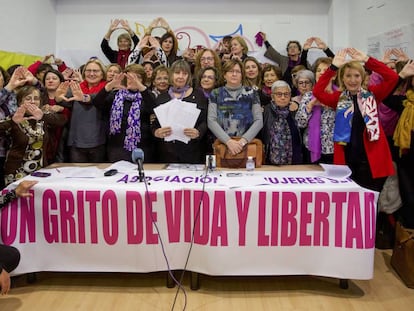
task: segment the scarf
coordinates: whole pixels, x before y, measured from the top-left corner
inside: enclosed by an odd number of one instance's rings
[[[119,50],[117,54],[117,63],[124,69],[127,63],[128,63],[128,59],[129,55],[131,52],[130,50]]]
[[[283,165],[292,163],[292,157],[293,153],[292,146],[292,134],[287,119],[289,115],[289,106],[281,107],[277,106],[273,103],[271,103],[271,108],[274,114],[275,114],[275,118],[270,128],[270,148],[269,158],[271,163],[277,165]]]
[[[172,86],[170,87],[168,91],[169,94],[172,99],[176,98],[181,100],[182,99],[184,98],[186,93],[190,87],[190,86],[187,85],[181,88],[179,88]],[[176,97],[174,93],[180,93],[180,96],[178,97]]]
[[[411,145],[411,133],[414,128],[414,91],[411,89],[406,92],[406,98],[403,102],[404,108],[399,119],[393,136],[394,144],[400,148],[400,156],[405,149],[410,149]]]
[[[265,86],[263,86],[262,91],[263,93],[269,96],[271,96],[272,92],[271,87]]]
[[[89,87],[88,82],[85,80],[80,83],[80,85],[81,89],[84,94],[96,94],[106,85],[106,81],[105,80],[101,80],[96,86]]]
[[[312,109],[312,114],[310,117],[308,127],[308,147],[310,151],[311,161],[313,163],[319,160],[321,156],[321,115],[322,109],[320,105],[315,105]]]
[[[334,142],[344,145],[350,142],[352,125],[352,121],[354,110],[352,95],[346,90],[341,93],[337,107],[336,112],[334,134]],[[366,128],[369,141],[377,141],[380,135],[378,114],[377,105],[374,97],[371,92],[361,89],[357,95],[357,103],[365,123]]]
[[[120,133],[123,113],[124,103],[126,101],[132,102],[131,108],[128,113],[127,126],[125,134],[124,145],[124,149],[131,151],[138,146],[137,145],[141,140],[141,126],[140,113],[142,101],[142,97],[140,92],[133,92],[129,90],[119,90],[116,94],[111,108],[110,117],[110,134],[113,135]]]

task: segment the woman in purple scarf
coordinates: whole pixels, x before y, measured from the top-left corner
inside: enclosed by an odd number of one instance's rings
[[[150,128],[150,116],[152,113],[152,107],[153,99],[150,91],[145,85],[146,74],[142,65],[133,64],[127,66],[123,73],[115,75],[113,79],[99,92],[92,102],[98,109],[102,109],[106,115],[109,115],[109,127],[107,143],[107,154],[109,162],[114,162],[122,160],[131,161],[131,152],[136,148],[143,148],[146,162],[153,162],[153,145],[152,136]],[[123,84],[124,80],[126,80],[126,85]]]
[[[311,91],[303,95],[296,113],[295,118],[298,124],[299,128],[304,129],[303,138],[303,142],[309,154],[303,156],[306,162],[315,163],[333,163],[333,150],[334,146],[333,141],[333,135],[335,116],[335,112],[333,109],[323,105],[314,97]],[[327,57],[322,57],[317,59],[314,65],[315,71],[315,80],[318,81],[320,76],[325,72],[332,62],[332,59]],[[328,87],[332,91],[332,80]]]

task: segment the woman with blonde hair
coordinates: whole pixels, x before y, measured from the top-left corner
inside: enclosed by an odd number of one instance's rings
[[[247,54],[249,50],[245,40],[240,36],[235,36],[230,40],[231,52],[230,59],[237,59],[243,62],[246,57],[248,56]]]
[[[313,93],[320,102],[336,110],[334,134],[334,164],[347,164],[352,171],[351,178],[363,187],[377,191],[381,190],[386,177],[395,174],[390,151],[384,131],[378,118],[378,109],[377,104],[390,94],[398,81],[398,75],[383,63],[353,48],[347,48],[339,51],[335,56],[331,65],[319,79],[313,89]],[[365,76],[364,66],[369,70],[376,72],[382,76],[383,82],[377,85],[370,85],[367,90],[362,87]],[[336,74],[339,82],[339,90],[327,90],[328,85]],[[353,61],[346,61],[347,56],[351,57]]]

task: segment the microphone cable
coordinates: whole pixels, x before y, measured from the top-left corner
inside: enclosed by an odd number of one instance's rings
[[[151,219],[151,221],[155,228],[159,239],[162,252],[164,258],[167,266],[167,269],[168,273],[174,282],[177,286],[177,291],[181,289],[183,293],[185,298],[185,302],[183,310],[185,310],[187,303],[187,295],[186,291],[182,286],[181,282],[176,279],[170,267],[170,266],[167,255],[166,254],[164,243],[161,236],[157,223],[153,217],[152,213],[150,213]],[[145,195],[147,202],[151,202],[150,199],[149,193],[148,184],[146,177],[144,177],[145,193]],[[143,165],[142,166],[142,170],[144,170]],[[147,209],[147,205],[146,203],[146,207]]]
[[[171,309],[171,311],[174,311],[175,306],[180,288],[183,292],[185,296],[184,301],[183,311],[186,309],[187,303],[187,295],[185,290],[182,286],[183,279],[186,271],[193,245],[194,245],[194,239],[196,223],[199,218],[201,208],[201,204],[202,204],[205,192],[206,178],[208,176],[209,166],[211,165],[206,165],[202,186],[202,193],[199,200],[198,209],[195,215],[194,219],[192,232],[190,246],[187,255],[184,267],[180,277],[178,285],[173,302]]]

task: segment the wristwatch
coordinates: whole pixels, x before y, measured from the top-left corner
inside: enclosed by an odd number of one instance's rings
[[[83,97],[83,102],[87,103],[88,102],[90,101],[90,95],[86,94],[84,94]]]

